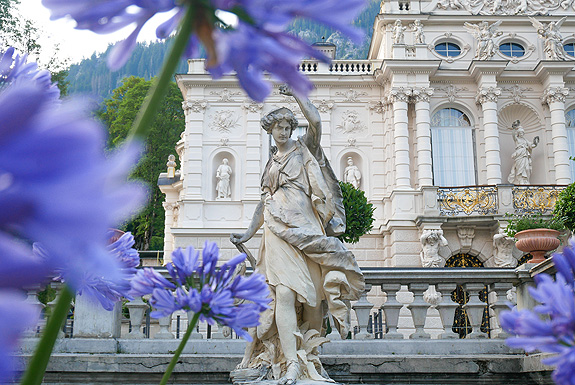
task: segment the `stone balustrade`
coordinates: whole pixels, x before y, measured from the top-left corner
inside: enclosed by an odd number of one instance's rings
[[[334,60],[328,65],[319,62],[315,60],[303,60],[298,67],[301,72],[310,73],[333,74],[346,75],[371,74],[382,63],[378,63],[371,60],[356,60],[352,61],[348,60]]]

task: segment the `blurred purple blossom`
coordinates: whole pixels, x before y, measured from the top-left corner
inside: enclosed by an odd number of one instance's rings
[[[554,281],[548,274],[540,274],[535,277],[537,287],[529,289],[531,295],[539,304],[532,310],[525,309],[501,312],[500,321],[503,329],[517,337],[507,338],[507,345],[516,348],[522,348],[528,352],[537,351],[556,354],[541,361],[556,368],[553,373],[553,378],[556,384],[563,385],[575,385],[575,299],[573,270],[575,266],[575,238],[571,238],[569,245],[565,247],[562,253],[555,253],[552,258],[558,272]]]
[[[0,383],[12,383],[16,374],[16,360],[14,355],[18,347],[18,342],[26,330],[35,326],[39,318],[39,309],[25,302],[25,297],[20,293],[4,290],[0,290],[0,325]]]
[[[186,52],[188,56],[197,53],[198,40],[202,42],[208,53],[207,69],[217,78],[235,71],[242,87],[253,100],[262,102],[272,88],[264,79],[264,71],[268,72],[276,79],[289,84],[296,93],[307,94],[312,87],[310,81],[297,70],[297,64],[305,57],[313,57],[325,62],[330,61],[326,56],[295,36],[287,34],[286,30],[296,18],[304,18],[341,31],[357,43],[363,38],[362,32],[349,24],[365,6],[366,0],[214,0],[182,2],[174,0],[143,1],[135,0],[42,0],[43,5],[51,10],[53,19],[69,16],[77,22],[76,28],[92,30],[97,33],[111,33],[135,23],[134,29],[126,39],[115,46],[108,57],[108,66],[113,70],[122,67],[128,59],[136,44],[138,35],[145,23],[155,14],[173,11],[173,15],[155,30],[157,37],[163,40],[176,30],[188,7],[195,7],[194,25],[183,30],[190,36]],[[217,10],[237,14],[238,25],[222,27],[216,14]]]
[[[251,339],[244,329],[258,325],[260,312],[268,308],[269,298],[269,289],[263,275],[255,273],[247,277],[234,274],[237,268],[245,259],[245,254],[240,254],[217,268],[219,249],[215,243],[206,242],[202,254],[202,262],[199,264],[199,252],[190,246],[184,250],[178,249],[173,252],[172,261],[166,267],[171,278],[177,285],[172,284],[151,268],[144,268],[138,272],[132,282],[132,295],[139,296],[151,294],[150,302],[155,309],[151,314],[155,318],[165,317],[177,310],[200,312],[200,320],[212,324],[216,322],[234,329],[239,336]]]

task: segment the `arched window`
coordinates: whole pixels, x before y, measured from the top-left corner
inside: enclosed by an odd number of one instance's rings
[[[575,156],[575,109],[570,109],[566,114],[566,119],[567,133],[569,156]],[[571,180],[575,182],[575,162],[571,161],[570,163],[571,171]]]
[[[431,123],[432,156],[433,164],[434,185],[439,186],[467,186],[476,184],[474,140],[473,131],[470,120],[464,113],[457,109],[451,108],[445,108],[437,112],[432,116]]]

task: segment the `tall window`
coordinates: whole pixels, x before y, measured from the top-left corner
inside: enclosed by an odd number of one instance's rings
[[[439,111],[434,114],[431,120],[432,152],[434,183],[437,186],[463,186],[476,184],[475,161],[473,130],[469,119],[462,111],[452,108],[447,108]]]
[[[575,109],[570,109],[566,114],[566,119],[567,133],[569,156],[571,157],[575,157]],[[575,162],[570,161],[571,173],[571,180],[575,182]]]

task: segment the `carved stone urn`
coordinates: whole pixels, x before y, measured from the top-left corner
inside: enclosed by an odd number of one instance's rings
[[[521,251],[530,253],[534,256],[528,263],[542,263],[545,259],[545,254],[557,248],[560,244],[558,237],[561,233],[559,231],[545,228],[541,228],[537,229],[530,229],[521,231],[515,234],[515,238],[518,240],[515,245]]]

